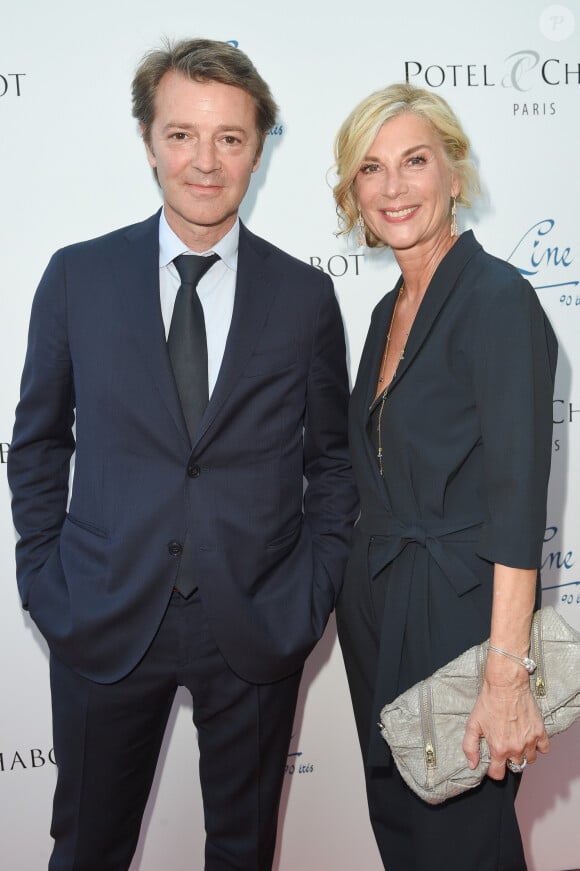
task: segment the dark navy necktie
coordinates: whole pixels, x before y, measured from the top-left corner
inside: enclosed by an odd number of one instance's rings
[[[206,331],[203,310],[196,288],[200,279],[220,257],[216,254],[208,256],[180,255],[173,261],[180,275],[181,283],[176,298],[167,342],[169,354],[190,439],[193,440],[208,402],[208,365]],[[174,587],[185,598],[189,597],[197,588],[191,538],[189,531],[183,544],[178,572]]]
[[[167,343],[172,366],[185,419],[190,437],[193,440],[208,402],[208,363],[206,334],[203,310],[196,288],[200,279],[220,257],[216,254],[208,256],[188,255],[180,255],[173,261],[180,275],[181,283],[176,298]]]

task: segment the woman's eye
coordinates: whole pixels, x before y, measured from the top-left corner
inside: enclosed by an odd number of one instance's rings
[[[371,174],[379,170],[378,164],[368,163],[370,164],[363,164],[360,168],[360,172],[363,174]]]

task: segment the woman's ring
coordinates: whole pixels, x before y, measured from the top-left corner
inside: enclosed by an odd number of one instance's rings
[[[508,758],[506,764],[509,770],[513,773],[519,774],[524,770],[527,765],[527,759],[525,754],[523,754],[522,760],[519,764]]]

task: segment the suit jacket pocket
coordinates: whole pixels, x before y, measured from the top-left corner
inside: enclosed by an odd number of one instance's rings
[[[75,597],[86,595],[89,588],[93,593],[98,590],[106,591],[111,568],[110,564],[111,554],[111,540],[107,530],[90,522],[68,514],[61,534],[60,545],[60,555],[63,570],[70,590],[75,592]]]
[[[109,531],[88,521],[83,520],[69,513],[65,516],[67,520],[74,525],[88,532],[103,538],[109,538]]]
[[[32,578],[23,604],[35,619],[35,600],[37,592],[41,590],[40,597],[50,596],[56,586],[64,590],[65,586],[65,577],[71,577],[70,565],[82,565],[84,571],[91,564],[105,565],[105,553],[108,546],[109,534],[106,529],[67,513],[60,534],[55,538],[53,547],[44,563]],[[74,570],[72,577],[77,577],[80,573]]]

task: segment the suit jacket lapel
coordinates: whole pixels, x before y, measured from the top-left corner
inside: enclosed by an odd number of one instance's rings
[[[139,349],[143,362],[172,418],[181,437],[189,446],[189,437],[183,416],[167,349],[160,304],[159,277],[159,243],[158,238],[159,212],[151,218],[128,229],[125,234],[126,246],[114,251],[112,267],[119,289],[120,314],[136,325],[132,336]],[[203,438],[233,389],[251,354],[266,323],[279,281],[278,276],[270,258],[271,247],[240,224],[240,232],[235,297],[231,324],[218,378],[192,447],[196,446]]]
[[[116,249],[113,255],[113,273],[119,286],[119,301],[121,313],[134,327],[132,337],[141,355],[145,369],[149,374],[181,437],[189,444],[189,439],[167,349],[160,303],[159,272],[159,212],[145,221],[128,228],[124,237],[126,244]]]
[[[270,261],[271,249],[261,239],[250,232],[240,222],[240,230],[236,284],[233,314],[224,354],[217,381],[199,429],[194,445],[202,439],[221,408],[228,398],[248,360],[266,323],[279,279]]]

